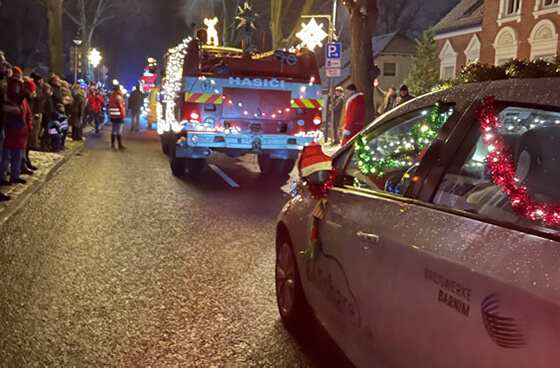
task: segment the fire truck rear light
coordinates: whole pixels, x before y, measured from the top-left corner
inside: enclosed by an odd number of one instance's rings
[[[193,111],[193,112],[190,113],[190,119],[193,120],[199,120],[200,116],[198,113]]]
[[[316,125],[320,125],[322,123],[322,119],[320,117],[316,117],[313,119],[313,123]]]

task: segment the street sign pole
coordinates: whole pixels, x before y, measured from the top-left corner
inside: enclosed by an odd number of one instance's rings
[[[333,88],[334,81],[332,76],[329,76],[328,93],[329,98],[328,99],[326,115],[328,120],[325,129],[325,143],[329,142],[329,128],[332,124],[333,133],[333,137],[336,137],[335,131],[336,129],[334,119],[334,111],[332,107],[333,103],[334,96],[334,92]],[[337,0],[333,0],[333,12],[330,21],[329,33],[328,42],[329,44],[333,42],[335,33],[337,10]]]

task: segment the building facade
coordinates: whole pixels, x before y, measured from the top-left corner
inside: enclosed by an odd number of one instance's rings
[[[454,9],[435,26],[436,38],[440,63],[440,77],[444,79],[453,77],[465,66],[478,59],[480,62],[493,65],[500,65],[512,58],[529,60],[540,59],[551,60],[559,51],[558,28],[560,24],[560,0],[462,0]]]

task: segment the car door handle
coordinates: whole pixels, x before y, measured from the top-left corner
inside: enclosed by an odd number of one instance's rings
[[[361,231],[358,231],[357,234],[358,237],[371,244],[379,244],[380,240],[380,238],[379,236],[375,234],[365,233]]]

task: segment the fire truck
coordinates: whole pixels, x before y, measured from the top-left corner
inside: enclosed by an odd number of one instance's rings
[[[180,176],[188,170],[191,175],[199,174],[211,152],[219,152],[234,158],[247,154],[256,154],[261,172],[285,175],[291,171],[301,150],[319,137],[322,120],[323,101],[319,74],[315,53],[303,48],[295,53],[280,51],[261,53],[251,53],[239,49],[201,45],[199,40],[191,40],[185,43],[182,50],[174,50],[182,56],[182,81],[178,84],[180,91],[172,102],[169,96],[164,97],[164,120],[158,127],[164,149],[169,155],[173,174]],[[172,78],[172,74],[181,73],[180,68],[173,69],[168,56],[166,60],[166,78]],[[173,84],[168,79],[166,85]]]

